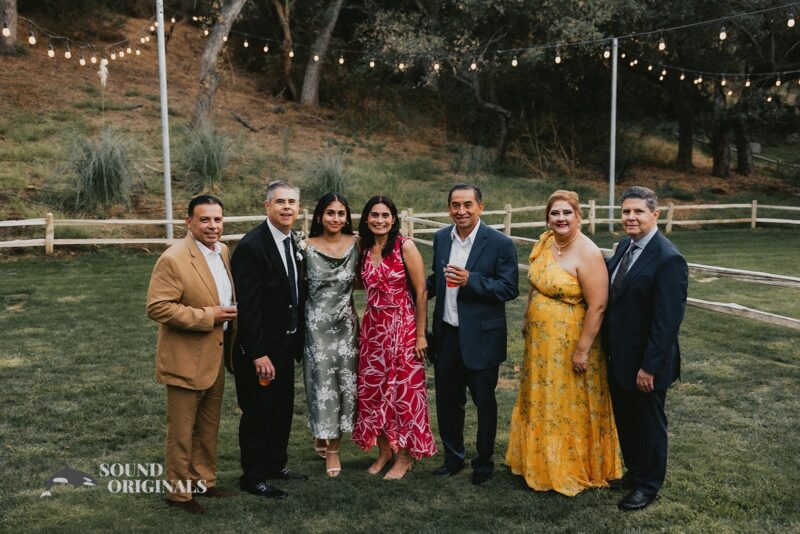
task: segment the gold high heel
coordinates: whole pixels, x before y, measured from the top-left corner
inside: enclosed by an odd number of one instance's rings
[[[326,470],[328,477],[333,478],[338,477],[342,470],[340,463],[340,467],[327,467]],[[327,450],[326,461],[327,464],[327,455],[338,455],[339,451],[337,450]]]
[[[395,461],[395,465],[389,470],[383,478],[385,480],[401,480],[407,474],[412,471],[414,464],[413,458],[409,458],[409,462],[407,468],[400,474],[392,474],[393,469],[394,470],[398,460]]]

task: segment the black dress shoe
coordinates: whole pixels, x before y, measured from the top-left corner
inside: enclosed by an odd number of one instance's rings
[[[454,476],[460,472],[464,467],[463,463],[462,465],[457,467],[453,469],[449,468],[447,465],[443,465],[433,471],[433,475],[440,478]]]
[[[621,511],[632,511],[641,510],[645,508],[657,498],[657,493],[650,495],[645,494],[640,490],[634,490],[619,502],[618,506]]]
[[[303,481],[308,480],[308,476],[291,471],[289,468],[285,467],[277,472],[269,474],[266,478],[271,479],[288,480],[292,480]]]
[[[626,473],[622,478],[615,480],[609,481],[609,488],[613,491],[629,490],[633,490],[635,486],[635,482],[634,478],[630,473]]]
[[[288,495],[287,493],[265,482],[259,482],[255,483],[241,483],[240,486],[242,490],[255,495],[278,500],[285,499]]]
[[[191,514],[202,515],[206,514],[207,510],[195,500],[193,499],[186,501],[174,501],[166,498],[166,503],[168,506],[177,508]]]
[[[472,484],[476,486],[484,486],[489,482],[492,477],[492,473],[485,473],[474,471],[472,477]]]

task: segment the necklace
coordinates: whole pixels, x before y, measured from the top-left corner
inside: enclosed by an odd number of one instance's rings
[[[562,249],[565,249],[571,245],[578,237],[581,233],[579,230],[568,242],[560,246],[557,240],[554,236],[554,243],[556,247],[557,251],[557,255],[560,256],[562,255]]]

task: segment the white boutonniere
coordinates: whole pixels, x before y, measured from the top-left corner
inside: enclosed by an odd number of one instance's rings
[[[305,252],[307,248],[307,241],[303,233],[294,233],[295,246],[297,250],[296,255],[297,261],[303,261]]]

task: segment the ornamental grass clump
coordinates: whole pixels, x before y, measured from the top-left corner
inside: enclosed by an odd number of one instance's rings
[[[103,130],[98,138],[94,139],[84,136],[77,136],[74,141],[68,166],[75,178],[75,188],[74,205],[77,210],[93,211],[99,208],[107,208],[116,203],[123,203],[129,206],[131,179],[133,172],[133,161],[132,157],[133,143],[124,135],[110,127]]]
[[[230,162],[232,150],[230,141],[223,135],[218,132],[211,123],[204,121],[186,128],[183,139],[182,162],[188,178],[187,186],[192,195],[204,192],[215,192],[220,188],[226,166]]]
[[[343,195],[347,193],[347,180],[345,172],[345,159],[346,153],[342,151],[326,152],[306,170],[304,178],[304,194],[308,194],[310,198],[316,199],[328,192],[335,192]]]

